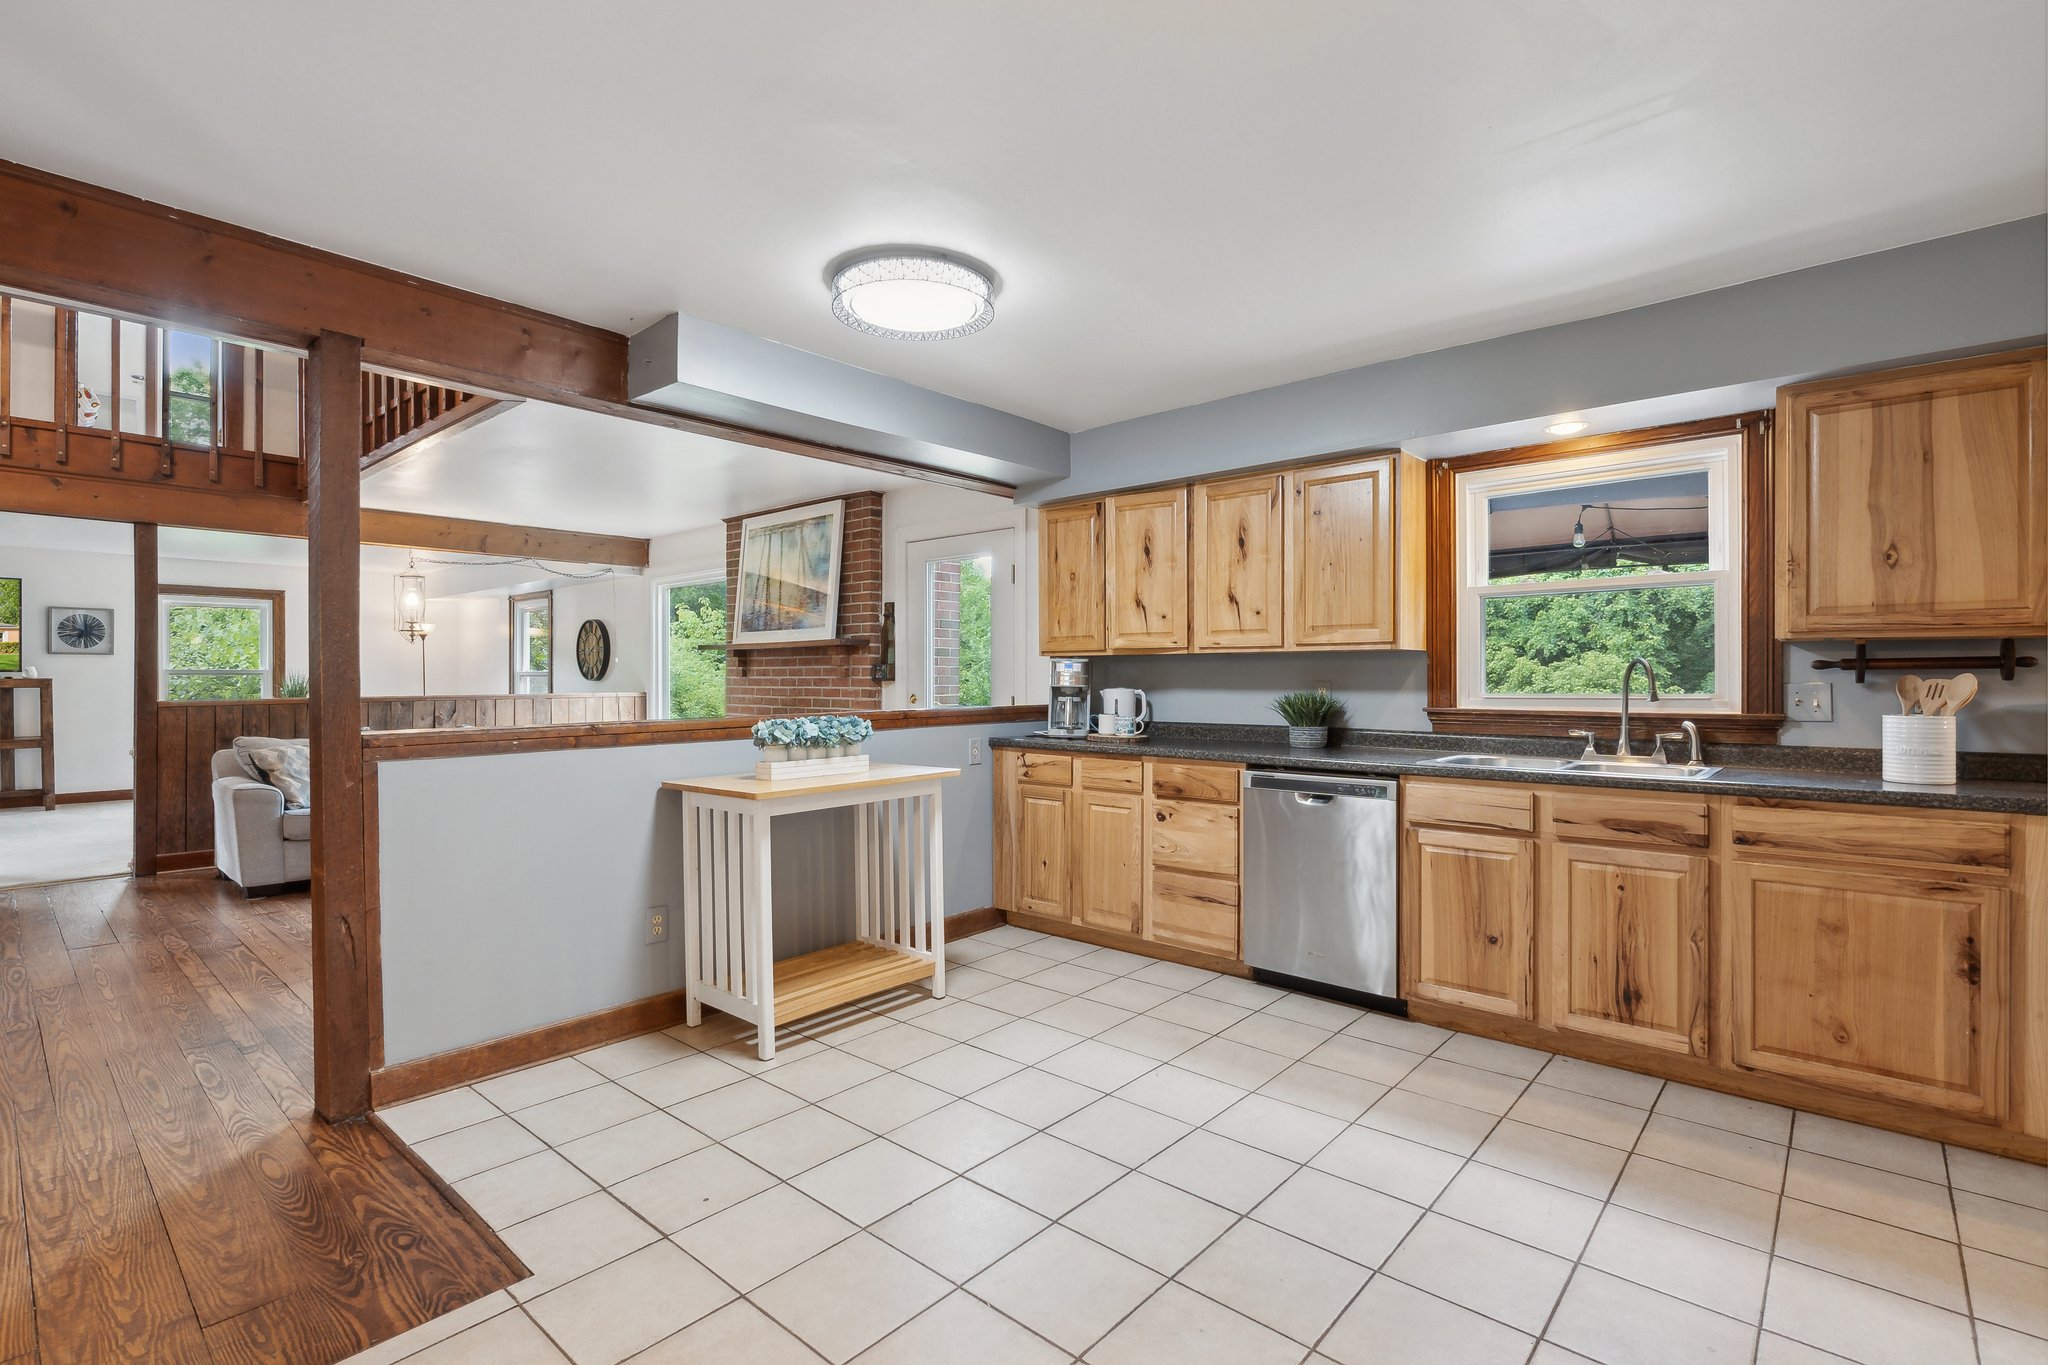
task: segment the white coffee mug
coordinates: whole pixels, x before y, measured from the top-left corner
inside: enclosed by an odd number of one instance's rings
[[[1111,716],[1134,721],[1136,726],[1124,733],[1142,733],[1150,719],[1149,701],[1143,689],[1110,688],[1102,690],[1101,695],[1105,711]]]

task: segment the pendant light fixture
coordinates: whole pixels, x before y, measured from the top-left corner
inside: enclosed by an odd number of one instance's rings
[[[427,601],[424,576],[418,573],[413,559],[409,554],[407,571],[394,577],[395,627],[408,641],[422,642],[435,627],[425,619]]]
[[[987,327],[994,317],[992,273],[977,264],[948,253],[912,248],[898,248],[859,255],[836,264],[829,275],[833,314],[848,327],[877,336],[905,340],[937,340],[968,336]]]

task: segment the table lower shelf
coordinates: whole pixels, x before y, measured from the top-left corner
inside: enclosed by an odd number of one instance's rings
[[[858,999],[933,976],[936,965],[930,960],[881,945],[855,941],[775,963],[774,1019],[777,1026],[823,1012]]]

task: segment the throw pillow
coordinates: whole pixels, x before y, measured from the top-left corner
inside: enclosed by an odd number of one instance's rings
[[[310,804],[310,759],[308,750],[303,744],[283,744],[269,747],[255,748],[250,751],[250,757],[262,773],[262,778],[284,795],[286,808],[308,808]]]
[[[253,761],[252,755],[255,750],[265,748],[287,746],[305,747],[307,741],[261,736],[243,736],[232,740],[231,749],[239,766],[251,780],[267,781],[265,775]]]

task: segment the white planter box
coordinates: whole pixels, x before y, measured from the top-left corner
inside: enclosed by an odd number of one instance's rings
[[[761,759],[756,762],[755,777],[770,781],[829,776],[840,776],[865,772],[870,766],[870,757],[863,752],[844,756],[800,759]]]

